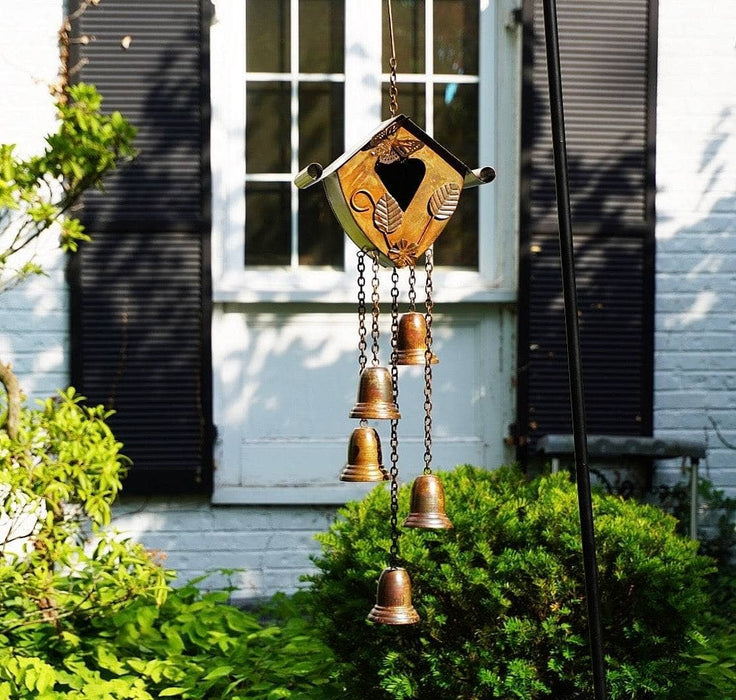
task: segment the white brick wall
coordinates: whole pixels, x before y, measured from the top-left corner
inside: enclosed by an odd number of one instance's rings
[[[115,525],[152,549],[166,553],[166,566],[177,571],[180,584],[213,568],[239,568],[244,570],[233,574],[230,579],[218,574],[208,579],[207,586],[215,588],[229,583],[235,586],[234,599],[249,599],[269,596],[278,591],[292,591],[299,586],[299,576],[313,569],[309,556],[320,549],[313,537],[314,533],[326,530],[335,513],[334,508],[298,506],[285,507],[225,506],[211,506],[206,498],[189,498],[170,500],[160,498],[140,499],[124,499],[117,509]]]
[[[684,0],[660,0],[657,141],[657,246],[655,362],[655,434],[708,440],[709,452],[707,466],[714,483],[736,496],[736,452],[725,447],[716,436],[709,419],[716,421],[725,439],[736,444],[736,225],[736,4],[731,0],[713,0],[706,4]],[[676,467],[668,477],[679,476]]]
[[[3,106],[0,110],[0,142],[16,144],[16,154],[27,155],[43,152],[44,136],[55,129],[54,109],[48,86],[56,80],[59,66],[57,34],[62,18],[61,2],[57,0],[26,0],[7,4],[0,15],[0,83],[3,89]],[[63,280],[64,258],[54,247],[56,232],[48,232],[47,239],[52,251],[37,258],[49,272],[49,278],[37,278],[0,297],[0,362],[11,362],[29,398],[49,395],[69,383],[67,366],[68,326],[67,296]]]

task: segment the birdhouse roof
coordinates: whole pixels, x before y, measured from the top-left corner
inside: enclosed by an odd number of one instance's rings
[[[474,171],[461,161],[438,142],[430,136],[406,115],[400,114],[379,124],[375,130],[364,139],[358,147],[345,153],[323,169],[318,163],[313,163],[307,166],[297,177],[295,181],[298,187],[305,188],[330,176],[357,154],[369,147],[372,140],[392,125],[397,124],[411,133],[427,147],[432,150],[460,174],[464,178],[464,187],[472,187],[492,181],[495,177],[495,172],[493,168],[487,167]]]

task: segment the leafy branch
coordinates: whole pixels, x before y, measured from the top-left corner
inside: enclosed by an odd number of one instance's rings
[[[136,130],[118,111],[108,115],[102,112],[102,97],[93,85],[79,83],[62,89],[57,96],[56,107],[59,118],[58,131],[46,137],[46,148],[42,154],[26,158],[16,157],[14,144],[0,144],[0,292],[15,286],[30,275],[44,273],[31,246],[45,232],[58,225],[59,234],[58,245],[66,252],[76,252],[80,242],[90,240],[79,219],[68,215],[85,191],[96,188],[102,189],[103,178],[124,161],[133,158],[135,154],[132,143]]]

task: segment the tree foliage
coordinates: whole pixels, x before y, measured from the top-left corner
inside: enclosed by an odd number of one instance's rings
[[[76,251],[80,241],[89,240],[79,220],[73,216],[73,208],[85,190],[102,187],[103,178],[123,161],[134,156],[133,141],[135,129],[118,111],[106,115],[102,110],[102,98],[94,86],[79,82],[66,88],[57,95],[58,130],[46,137],[46,146],[42,154],[25,158],[17,156],[14,144],[0,144],[0,292],[15,285],[30,275],[43,272],[35,257],[41,236],[58,224],[59,244],[64,251]]]

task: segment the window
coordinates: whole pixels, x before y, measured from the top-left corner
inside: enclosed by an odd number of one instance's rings
[[[344,462],[357,372],[356,248],[339,229],[321,186],[298,191],[293,178],[312,161],[325,166],[362,144],[388,115],[388,45],[385,0],[217,0],[211,35],[213,223],[213,410],[217,433],[213,501],[217,503],[339,503],[364,493],[364,485],[339,483],[335,477]],[[398,66],[399,108],[471,168],[491,164],[504,176],[492,184],[462,192],[460,208],[435,244],[436,332],[436,353],[445,355],[436,373],[433,445],[438,465],[502,463],[510,457],[503,441],[514,407],[512,383],[515,320],[505,303],[515,301],[520,30],[509,21],[515,0],[393,0]],[[423,463],[422,400],[401,403],[402,474],[409,478]],[[423,372],[405,367],[402,393],[422,397]],[[382,299],[387,300],[388,279],[381,281]]]
[[[383,0],[247,0],[218,0],[212,46],[214,271],[215,301],[268,300],[269,293],[282,292],[290,299],[314,300],[323,290],[349,289],[351,282],[344,273],[354,269],[355,252],[341,231],[320,188],[299,191],[293,184],[294,176],[311,161],[326,165],[364,139],[388,114],[388,63],[390,44]],[[393,0],[400,109],[469,166],[498,165],[495,144],[495,16],[491,16],[488,0]],[[435,263],[457,273],[453,287],[498,287],[501,249],[493,240],[496,186],[464,191],[462,205],[435,246]]]

